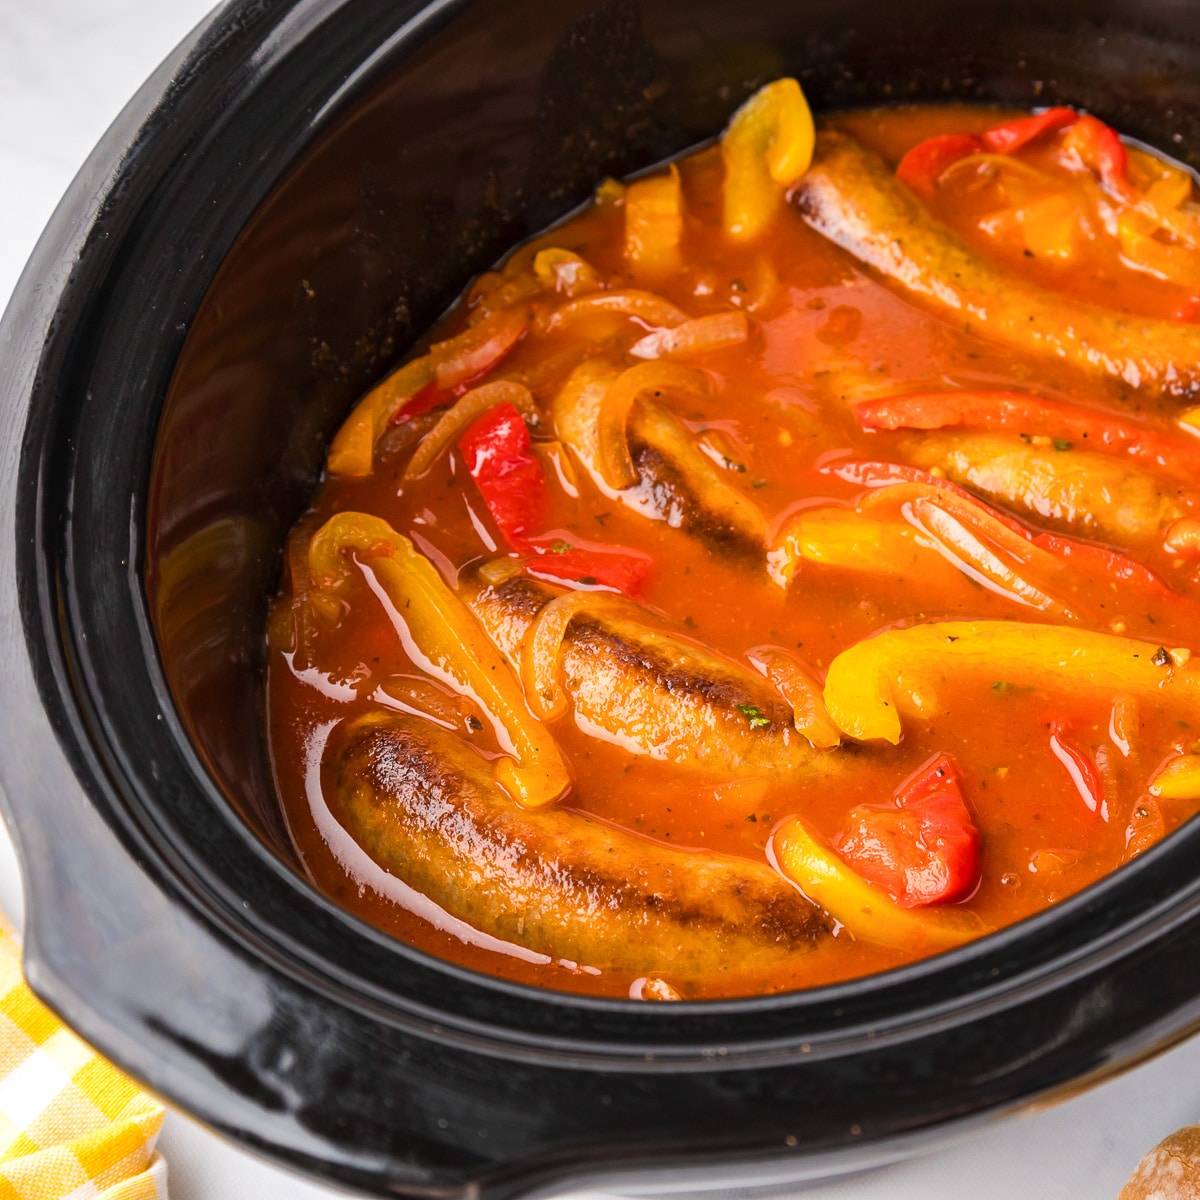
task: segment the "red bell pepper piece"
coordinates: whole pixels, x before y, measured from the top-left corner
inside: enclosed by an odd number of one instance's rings
[[[1056,759],[1063,765],[1081,798],[1088,809],[1106,822],[1109,817],[1108,809],[1104,794],[1103,783],[1097,767],[1092,757],[1071,742],[1066,721],[1055,720],[1050,723],[1050,748]]]
[[[1113,195],[1129,202],[1134,199],[1134,190],[1128,179],[1128,155],[1126,147],[1114,129],[1091,115],[1083,114],[1072,126],[1066,143],[1076,151],[1083,163],[1098,175],[1103,186]]]
[[[1185,441],[1106,413],[1010,391],[968,390],[908,394],[854,405],[854,412],[863,429],[874,430],[961,428],[999,430],[1069,439],[1077,447],[1113,454],[1121,454],[1189,480],[1200,478],[1200,451]]]
[[[979,873],[980,836],[963,799],[960,774],[953,758],[941,753],[924,765],[898,788],[893,805],[858,807],[850,812],[846,826],[833,845],[858,874],[885,890],[897,903],[907,908],[959,899],[974,887]]]
[[[463,389],[446,389],[433,382],[416,391],[391,418],[390,425],[397,425],[437,408],[450,404]]]
[[[932,195],[940,176],[947,167],[959,159],[984,149],[984,143],[975,135],[952,133],[928,138],[909,149],[901,159],[896,170],[897,178],[917,194],[927,198]]]
[[[1011,154],[1045,134],[1056,132],[1077,122],[1079,115],[1073,108],[1061,106],[1047,109],[1041,113],[1000,123],[986,130],[980,137],[984,145],[991,152]]]
[[[495,405],[470,425],[459,441],[459,449],[500,534],[517,549],[529,544],[523,535],[531,533],[544,523],[547,495],[546,478],[540,462],[532,453],[530,437],[521,413],[510,403]]]
[[[639,596],[654,564],[649,557],[630,550],[616,549],[602,551],[577,547],[545,553],[544,548],[538,546],[539,557],[526,563],[526,572],[533,577],[555,582],[566,581],[577,583],[585,587],[597,587],[611,590],[633,597]]]

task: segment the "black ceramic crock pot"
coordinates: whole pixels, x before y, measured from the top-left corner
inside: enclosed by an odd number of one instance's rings
[[[793,72],[819,109],[908,99],[1077,104],[1175,155],[1200,155],[1200,12],[1182,0],[1091,2],[796,0],[433,0],[235,0],[208,19],[133,101],[81,172],[42,239],[0,328],[3,531],[1,779],[28,889],[27,971],[36,990],[108,1055],[210,1125],[314,1175],[383,1195],[502,1198],[600,1178],[699,1188],[728,1180],[791,1179],[880,1161],[1123,1066],[1185,1035],[1200,1022],[1200,827],[1194,822],[1124,870],[1054,910],[950,955],[874,978],[802,994],[710,1004],[639,1005],[528,991],[430,959],[373,931],[317,895],[294,868],[270,797],[259,718],[264,604],[278,574],[280,540],[316,483],[326,440],[354,398],[503,249],[574,207],[601,174],[630,172],[716,133],[732,109],[762,81]]]

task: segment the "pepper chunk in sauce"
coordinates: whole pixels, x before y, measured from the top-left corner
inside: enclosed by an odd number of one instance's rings
[[[268,730],[279,796],[301,861],[321,891],[407,943],[482,971],[553,988],[648,999],[709,998],[803,988],[885,969],[986,934],[1081,890],[1187,820],[1200,802],[1200,667],[1192,659],[1200,585],[1200,223],[1191,175],[1071,108],[1022,115],[956,106],[834,115],[815,132],[798,86],[782,80],[752,98],[720,141],[630,183],[603,182],[593,202],[483,275],[419,350],[361,401],[332,442],[324,484],[293,534],[269,629]]]

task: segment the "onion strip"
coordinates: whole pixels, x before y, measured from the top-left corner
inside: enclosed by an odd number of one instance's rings
[[[672,328],[659,330],[649,333],[631,346],[628,352],[633,357],[647,360],[672,359],[718,350],[744,342],[750,336],[747,316],[738,310],[707,315],[690,320]]]
[[[574,298],[593,291],[600,287],[600,279],[594,268],[579,255],[565,249],[552,247],[539,251],[534,258],[533,269],[536,277],[544,289]]]
[[[626,369],[609,388],[600,404],[597,419],[597,467],[605,483],[617,491],[636,485],[640,477],[630,455],[627,427],[630,412],[636,400],[645,392],[680,392],[696,396],[708,396],[710,389],[707,377],[698,370],[665,363],[649,362]]]
[[[511,403],[532,423],[536,423],[538,415],[536,404],[530,391],[518,383],[507,380],[497,380],[465,393],[450,410],[445,413],[425,437],[410,461],[402,477],[402,484],[408,484],[426,472],[441,453],[465,427],[487,410],[499,404]]]
[[[829,717],[825,709],[821,686],[800,663],[783,650],[768,646],[755,648],[748,653],[749,662],[763,673],[793,710],[795,728],[815,749],[830,749],[841,744],[840,732]]]
[[[684,323],[688,318],[686,313],[657,294],[639,289],[621,289],[590,294],[569,301],[557,309],[547,318],[545,327],[548,332],[559,332],[580,321],[600,315],[609,314],[634,318],[654,327],[673,327]]]

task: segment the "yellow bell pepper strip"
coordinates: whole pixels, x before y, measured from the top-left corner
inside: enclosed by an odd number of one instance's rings
[[[919,717],[936,706],[938,689],[952,676],[974,678],[989,685],[998,679],[1051,691],[1104,698],[1123,693],[1172,705],[1193,714],[1200,712],[1200,670],[1195,659],[1180,666],[1166,649],[1153,643],[1074,628],[1002,621],[941,622],[885,631],[836,655],[825,678],[824,700],[830,717],[844,734],[859,741],[900,742],[903,717]]]
[[[532,395],[526,387],[508,380],[497,380],[466,392],[424,438],[407,466],[402,478],[402,484],[408,484],[426,472],[441,453],[468,425],[485,412],[498,405],[509,404],[518,410],[526,420],[535,423],[538,419],[538,411]]]
[[[727,236],[744,243],[760,236],[783,205],[784,192],[804,174],[812,160],[815,141],[815,130],[811,111],[797,80],[785,77],[761,88],[736,111],[720,141],[725,170],[724,193],[724,225]]]
[[[928,539],[922,540],[913,530],[899,523],[866,516],[853,510],[831,506],[802,510],[785,522],[768,553],[768,572],[775,583],[786,589],[791,585],[802,562],[809,562],[820,566],[861,571],[898,578],[911,577],[914,572],[929,570],[929,553],[934,544]]]
[[[527,808],[553,803],[568,789],[571,777],[550,731],[530,714],[516,679],[475,618],[410,541],[381,519],[364,513],[345,512],[334,516],[313,536],[307,557],[313,583],[322,590],[336,590],[351,575],[355,561],[387,610],[407,653],[420,668],[478,704],[493,728],[504,755],[495,761],[495,778],[506,792]]]
[[[794,728],[816,749],[830,749],[840,745],[841,735],[826,713],[822,696],[821,686],[792,655],[778,648],[765,646],[750,650],[747,656],[752,665],[762,672],[793,709]]]
[[[931,953],[949,949],[991,932],[978,916],[965,910],[925,908],[915,912],[896,903],[883,890],[867,882],[813,834],[798,816],[785,820],[774,833],[768,851],[778,869],[811,900],[820,905],[856,939],[900,949],[920,949]]]
[[[1148,790],[1153,796],[1168,800],[1192,801],[1200,800],[1200,755],[1192,754],[1182,754],[1168,760],[1158,771],[1149,783]]]
[[[634,276],[639,279],[654,282],[665,280],[678,273],[681,265],[680,247],[683,231],[684,200],[678,167],[672,163],[666,172],[638,180],[628,185],[624,203],[625,219],[624,257]]]
[[[377,440],[395,418],[417,394],[434,383],[436,375],[436,364],[428,355],[403,365],[367,393],[358,403],[339,429],[331,443],[326,465],[330,474],[358,478],[367,476],[372,468],[374,447]]]

